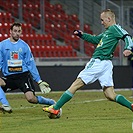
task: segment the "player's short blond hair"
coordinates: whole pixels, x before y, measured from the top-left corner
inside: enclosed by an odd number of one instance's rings
[[[100,13],[104,13],[108,15],[112,18],[115,19],[115,13],[110,9],[106,9],[104,10]]]

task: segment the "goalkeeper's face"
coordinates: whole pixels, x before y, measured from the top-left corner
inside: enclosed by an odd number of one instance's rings
[[[14,26],[13,29],[10,30],[11,40],[11,41],[15,42],[18,41],[22,33],[22,29],[21,26]]]

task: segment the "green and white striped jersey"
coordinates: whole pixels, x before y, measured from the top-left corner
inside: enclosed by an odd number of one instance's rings
[[[92,43],[92,44],[96,44],[97,46],[92,56],[92,58],[99,58],[101,60],[111,60],[113,58],[113,54],[115,50],[115,49],[117,46],[119,41],[124,35],[128,34],[126,30],[122,29],[120,25],[114,24],[116,25],[113,25],[109,27],[102,33],[98,35],[97,36],[85,33],[84,32],[81,38],[82,38],[82,39]],[[124,49],[127,49],[131,50],[133,46],[133,42],[130,36],[126,36],[124,39],[125,45]]]

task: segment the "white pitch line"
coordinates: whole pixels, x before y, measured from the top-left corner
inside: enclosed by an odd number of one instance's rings
[[[35,108],[37,106],[31,106],[33,107],[29,106],[30,107],[26,106],[25,107],[15,108],[12,109],[15,110],[21,110],[26,109]]]
[[[106,99],[97,99],[93,100],[89,100],[78,102],[72,102],[68,104],[74,104],[72,103],[77,104],[87,103],[94,102],[98,102],[108,100]],[[24,107],[25,106],[18,108],[13,108],[13,110],[22,110],[26,109],[35,108],[37,106],[26,106]]]
[[[97,99],[93,100],[89,100],[78,102],[72,102],[68,104],[75,104],[73,103],[78,104],[87,103],[94,102],[98,102],[108,100],[106,99]]]
[[[71,102],[67,104],[79,104],[88,103],[95,102],[106,101],[108,99],[96,99],[94,100],[88,100],[77,102]],[[23,107],[25,106],[18,108],[13,108],[13,110],[17,110],[26,109],[35,108],[37,106],[33,105],[35,106],[27,106]],[[129,97],[129,98],[133,98],[133,97]],[[42,106],[43,106],[43,105],[42,104]]]

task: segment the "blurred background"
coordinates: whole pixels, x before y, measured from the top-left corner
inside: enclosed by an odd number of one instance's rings
[[[88,33],[97,35],[97,34],[101,33],[104,29],[101,23],[100,17],[100,13],[103,9],[110,8],[115,12],[116,16],[116,20],[122,27],[128,31],[130,35],[133,35],[133,0],[71,0],[0,0],[0,41],[8,37],[10,25],[14,22],[21,22],[23,27],[22,39],[26,41],[29,45],[35,58],[37,66],[43,66],[39,68],[45,79],[52,84],[55,89],[59,88],[68,87],[69,85],[74,79],[77,74],[90,59],[95,48],[93,44],[84,41],[73,35],[73,30],[78,29]],[[120,75],[123,70],[129,79],[126,78],[128,83],[125,87],[129,87],[131,84],[131,78],[132,72],[128,69],[117,67],[120,66],[130,66],[130,61],[128,58],[124,58],[123,53],[124,43],[120,40],[120,44],[115,51],[114,56],[113,63],[116,68],[117,73],[115,78],[116,82],[120,83],[119,79],[124,76]],[[48,67],[51,66],[69,66],[71,69],[66,68],[58,67],[60,69]],[[44,70],[44,66],[49,66],[45,68],[47,72],[43,72]],[[60,73],[60,79],[56,78]],[[68,77],[66,77],[66,72],[68,73]],[[68,85],[66,87],[65,85],[67,81]],[[51,79],[51,76],[55,76],[55,77]],[[124,81],[122,85],[123,87],[125,82]],[[94,88],[100,88],[98,87],[94,86]],[[59,82],[63,79],[62,83]]]

